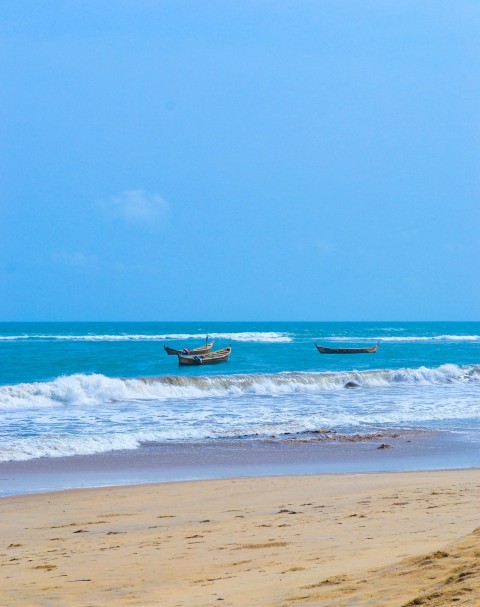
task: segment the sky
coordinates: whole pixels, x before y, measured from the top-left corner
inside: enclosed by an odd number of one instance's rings
[[[476,0],[229,0],[1,0],[0,11],[0,321],[184,321],[479,320],[480,305],[480,3]]]

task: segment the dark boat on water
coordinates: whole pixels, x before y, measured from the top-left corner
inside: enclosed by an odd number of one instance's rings
[[[182,348],[184,349],[175,349],[168,346],[164,345],[165,352],[169,355],[191,355],[189,354],[195,355],[199,355],[206,354],[210,353],[212,347],[215,341],[211,341],[213,342],[207,343],[203,346],[192,349]]]
[[[334,348],[319,346],[316,342],[315,345],[316,347],[321,354],[349,354],[372,353],[376,353],[378,348],[379,342],[377,342],[374,346],[365,348]]]
[[[231,346],[230,346],[223,349],[205,354],[191,354],[187,355],[183,354],[178,354],[178,359],[179,365],[186,366],[194,366],[212,364],[227,361],[231,351]]]

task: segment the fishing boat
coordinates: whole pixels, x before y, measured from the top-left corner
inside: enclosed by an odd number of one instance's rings
[[[211,341],[213,342],[207,343],[203,346],[192,349],[182,348],[184,349],[175,349],[168,346],[164,345],[165,352],[169,355],[177,355],[182,354],[191,355],[189,354],[196,355],[201,355],[210,353],[212,347],[215,341]]]
[[[316,342],[315,345],[316,347],[321,354],[349,354],[372,353],[376,353],[378,348],[379,342],[378,342],[373,346],[365,348],[334,348],[319,346]]]
[[[204,354],[191,354],[187,355],[183,354],[178,354],[179,365],[188,366],[192,366],[212,364],[227,361],[231,351],[231,346],[225,347],[227,348]]]

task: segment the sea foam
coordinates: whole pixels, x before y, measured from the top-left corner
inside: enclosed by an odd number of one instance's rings
[[[409,385],[441,385],[480,382],[480,365],[457,366],[451,363],[435,368],[426,367],[359,371],[329,372],[286,372],[274,374],[224,375],[216,376],[170,376],[132,379],[113,378],[98,374],[87,375],[81,374],[62,376],[48,382],[25,383],[0,387],[0,409],[33,408],[85,405],[95,405],[111,402],[126,402],[138,400],[161,400],[242,394],[273,395],[304,392],[308,393],[341,390],[351,387],[361,388]]]
[[[149,341],[182,340],[195,340],[200,343],[204,342],[205,337],[202,335],[187,333],[145,334],[133,334],[123,333],[121,334],[86,334],[82,335],[64,334],[32,334],[10,335],[0,335],[0,341],[16,341],[20,340],[43,341],[64,341],[105,342]],[[221,332],[209,334],[207,338],[241,342],[288,343],[292,341],[292,337],[285,333],[273,332]]]

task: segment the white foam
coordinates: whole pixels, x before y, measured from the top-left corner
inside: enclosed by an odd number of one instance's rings
[[[164,385],[158,382],[154,382],[131,379],[110,378],[100,374],[86,375],[82,373],[68,376],[62,376],[50,382],[42,382],[26,383],[0,387],[0,409],[12,409],[20,407],[52,407],[62,405],[70,406],[81,405],[92,405],[117,401],[126,401],[142,399],[154,399],[198,395],[199,389],[194,386],[188,386]]]
[[[22,461],[45,457],[67,457],[75,455],[87,455],[123,449],[138,449],[139,443],[134,436],[113,434],[109,436],[50,436],[46,435],[27,439],[18,438],[14,441],[5,442],[0,449],[0,462],[15,461]]]
[[[232,332],[230,333],[213,333],[208,335],[212,338],[230,340],[240,342],[253,342],[276,343],[289,343],[293,341],[292,337],[286,333],[270,332]]]
[[[79,374],[58,377],[54,381],[27,383],[0,387],[0,410],[22,408],[37,408],[67,406],[89,406],[113,402],[128,402],[138,400],[159,400],[185,398],[203,398],[207,396],[232,395],[244,393],[270,395],[293,393],[312,393],[344,389],[346,382],[352,382],[364,388],[394,385],[429,385],[480,382],[480,367],[473,365],[465,367],[449,364],[434,368],[421,367],[414,369],[409,368],[340,372],[287,372],[275,374],[234,375],[195,377],[179,376],[138,379],[111,378],[98,374],[89,375]]]
[[[285,373],[253,376],[169,377],[146,380],[125,380],[100,376],[69,376],[41,384],[23,384],[9,388],[17,392],[0,392],[3,407],[0,411],[0,461],[93,454],[122,449],[135,449],[147,442],[187,441],[225,439],[249,436],[267,437],[326,428],[340,431],[365,433],[383,428],[406,427],[423,427],[457,429],[480,428],[479,367],[459,367],[455,365],[445,365],[434,369],[425,368],[343,373]],[[344,387],[347,381],[355,381],[360,388],[349,390]],[[5,402],[5,393],[13,400]]]
[[[204,337],[203,335],[183,333],[165,334],[93,334],[79,335],[57,334],[31,334],[4,336],[0,336],[0,341],[31,340],[68,341],[107,342],[140,341],[188,340],[193,339],[203,341]],[[293,340],[288,334],[275,332],[228,332],[224,333],[213,333],[208,335],[209,339],[220,339],[241,342],[289,343]]]
[[[246,437],[267,437],[326,428],[366,433],[384,428],[419,427],[423,426],[457,428],[473,423],[478,428],[480,421],[480,405],[477,398],[478,387],[467,384],[454,384],[450,386],[402,385],[401,390],[381,387],[373,390],[345,390],[334,392],[287,394],[277,394],[275,398],[268,398],[272,388],[267,386],[267,398],[260,394],[240,393],[231,398],[205,398],[196,402],[174,401],[162,404],[157,401],[135,401],[127,407],[119,403],[97,408],[90,414],[86,408],[69,408],[52,413],[51,409],[33,415],[30,411],[15,417],[14,427],[18,429],[36,427],[36,434],[32,436],[5,434],[0,443],[0,461],[25,460],[43,457],[56,457],[93,454],[126,449],[137,449],[141,444],[150,442],[189,441]]]

